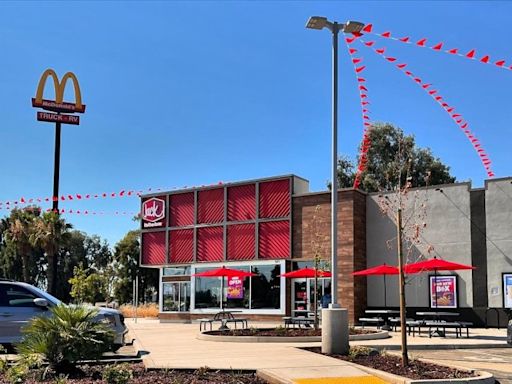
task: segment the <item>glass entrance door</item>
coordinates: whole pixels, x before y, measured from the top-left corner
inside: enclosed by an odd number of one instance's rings
[[[296,317],[301,316],[307,316],[314,311],[314,286],[315,278],[305,278],[303,279],[293,279],[292,286],[292,316]],[[318,279],[317,294],[317,304],[318,308],[322,308],[322,297],[330,295],[331,279],[329,278]]]
[[[163,283],[163,299],[162,308],[163,312],[188,312],[190,308],[190,282],[186,281],[182,281],[178,282],[167,282]]]

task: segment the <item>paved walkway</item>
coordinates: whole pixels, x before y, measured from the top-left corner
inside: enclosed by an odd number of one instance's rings
[[[296,347],[319,346],[320,343],[252,343],[204,341],[196,338],[199,332],[198,324],[161,323],[157,320],[139,319],[136,324],[133,319],[127,319],[126,323],[130,330],[130,337],[135,338],[137,348],[150,352],[144,358],[145,365],[149,368],[188,368],[195,369],[206,366],[215,369],[246,369],[263,371],[271,377],[279,378],[282,383],[310,384],[319,383],[384,383],[380,379],[371,376],[346,362],[306,351]],[[428,346],[438,349],[443,346],[453,348],[458,346],[474,348],[506,346],[506,330],[472,330],[470,339],[462,338],[448,338],[408,337],[410,349]],[[392,332],[393,338],[371,341],[351,342],[351,345],[377,345],[389,349],[398,348],[400,344],[399,334]],[[259,327],[277,325],[267,323],[252,324]]]

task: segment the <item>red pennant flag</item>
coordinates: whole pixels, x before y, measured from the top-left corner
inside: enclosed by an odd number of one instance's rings
[[[354,64],[357,64],[363,60],[360,58],[353,58],[352,61]]]
[[[356,73],[359,73],[363,71],[366,67],[367,66],[362,66],[358,67],[355,69]]]
[[[427,40],[428,39],[424,38],[420,40],[416,43],[416,45],[421,46],[425,46]]]
[[[367,122],[364,122],[364,126],[371,126],[371,124]]]
[[[495,65],[501,67],[505,64],[505,60],[502,60],[495,62]]]
[[[72,195],[68,195],[68,200],[73,200],[73,196]]]
[[[384,54],[385,50],[385,48],[379,48],[381,49],[376,49],[375,51],[380,54]]]
[[[428,92],[431,96],[432,95],[438,92],[436,91],[438,90],[432,90]]]
[[[390,62],[393,62],[397,60],[396,58],[391,57],[387,57],[386,60]]]
[[[351,44],[352,43],[353,43],[356,38],[357,37],[350,37],[352,38],[347,38],[345,39],[347,43]]]
[[[441,49],[443,45],[442,41],[441,43],[439,43],[431,48],[434,50],[441,50]]]
[[[362,32],[370,33],[372,30],[373,25],[371,24],[367,24],[362,30]]]
[[[480,59],[480,61],[484,63],[488,63],[490,59],[490,56],[487,55]]]
[[[406,43],[409,41],[409,37],[402,37],[404,38],[400,38],[399,41]]]
[[[370,120],[370,117],[366,115],[363,115],[363,119],[368,120]]]
[[[61,209],[61,213],[65,213],[65,210],[63,209]]]
[[[120,191],[119,196],[122,196],[120,197],[124,196],[125,192],[125,190],[121,190],[123,191]]]
[[[360,104],[365,105],[371,104],[369,102],[365,101]]]
[[[61,196],[61,200],[63,200],[64,202],[65,198],[64,196],[63,196]]]
[[[365,42],[364,44],[369,47],[373,46],[375,43],[374,41],[367,41],[369,42]]]
[[[441,105],[446,108],[446,107],[450,106],[446,103],[442,103]]]
[[[413,73],[409,71],[405,71],[405,74],[409,76],[413,75],[411,74]]]
[[[76,198],[80,200],[81,198],[82,200],[82,196],[80,194],[76,194]]]
[[[366,80],[366,79],[359,77],[357,78],[358,82],[365,82]]]
[[[453,119],[454,118],[461,117],[461,115],[459,114],[452,114]]]
[[[365,113],[369,112],[368,109],[363,109],[362,112]]]
[[[418,82],[416,83],[421,83],[421,79],[416,77],[415,79],[414,77],[414,81]]]
[[[355,36],[357,38],[361,36],[363,36],[363,34],[359,32],[355,31],[357,32],[351,32],[353,36]]]
[[[388,38],[392,35],[391,34],[388,30],[388,32],[385,32],[380,35],[383,37]]]
[[[361,94],[360,97],[361,98],[363,99],[369,97],[365,94]]]
[[[432,85],[430,84],[424,84],[423,83],[422,88],[426,89],[430,87]]]
[[[474,58],[476,52],[474,49],[472,50],[465,55],[468,58],[472,58],[470,59]]]
[[[368,89],[363,85],[359,85],[359,89],[361,90],[368,91]]]
[[[460,124],[464,121],[461,119],[460,119],[456,120],[457,125],[458,124]]]
[[[468,123],[464,123],[466,124],[461,125],[461,129],[465,129],[468,125]]]
[[[106,192],[105,194],[104,192],[102,195],[103,198],[106,198],[107,196]]]
[[[447,112],[451,113],[454,109],[452,106],[451,108],[447,109]]]
[[[447,51],[448,53],[452,54],[456,54],[458,53],[458,49],[456,48],[452,49],[451,49]]]
[[[436,100],[438,101],[442,99],[442,97],[440,96],[436,96],[435,99]]]
[[[401,69],[405,68],[407,65],[408,64],[397,64],[397,67]]]
[[[115,197],[116,195],[116,193],[111,193],[111,197]]]
[[[29,198],[29,203],[31,203],[35,200],[32,198],[30,200]]]
[[[20,200],[20,201],[22,204],[25,203],[25,200],[22,196]]]
[[[484,150],[480,148],[479,149],[478,147],[477,152],[484,152]]]
[[[353,48],[349,48],[350,55],[351,54],[353,54],[357,52],[357,49]]]

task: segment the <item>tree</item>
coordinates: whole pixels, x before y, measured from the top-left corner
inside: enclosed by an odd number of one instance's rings
[[[56,212],[46,212],[33,223],[33,231],[30,236],[30,242],[35,246],[39,246],[45,253],[47,260],[47,271],[48,293],[55,295],[57,286],[57,272],[59,252],[62,245],[66,243],[70,236],[69,230],[73,227],[63,219]]]
[[[141,297],[145,298],[147,293],[151,290],[156,290],[158,286],[158,270],[147,268],[139,268],[140,244],[139,240],[140,236],[140,231],[134,230],[128,232],[116,245],[114,249],[114,266],[116,278],[114,292],[115,298],[121,303],[127,303],[132,299],[133,283],[138,273],[140,281],[139,288],[142,293]]]
[[[33,284],[36,280],[37,263],[36,251],[30,241],[30,237],[33,229],[33,224],[40,215],[40,209],[37,207],[29,207],[25,209],[12,209],[10,216],[2,221],[4,243],[3,252],[3,257],[6,267],[10,266],[19,268],[19,260],[21,260],[21,279],[25,282]],[[13,273],[19,279],[19,273]],[[9,271],[4,270],[4,273]]]
[[[368,136],[371,144],[367,154],[368,161],[365,169],[360,176],[360,188],[369,192],[392,190],[394,186],[398,185],[398,178],[401,173],[400,184],[405,185],[407,176],[414,187],[425,186],[425,178],[429,176],[431,185],[454,183],[455,179],[449,172],[450,168],[442,163],[440,159],[434,156],[429,148],[421,148],[416,145],[414,135],[407,135],[399,128],[387,123],[379,123],[372,126],[369,130]],[[338,188],[352,187],[355,175],[352,163],[347,158],[339,158],[338,163]]]
[[[86,303],[91,303],[93,304],[99,301],[106,301],[106,279],[99,273],[93,272],[89,269],[84,268],[82,264],[75,267],[73,277],[68,280],[71,286],[70,296],[74,298],[79,304]]]

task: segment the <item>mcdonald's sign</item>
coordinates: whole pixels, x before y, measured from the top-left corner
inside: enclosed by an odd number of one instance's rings
[[[85,113],[85,106],[82,102],[81,92],[77,78],[72,72],[67,72],[59,82],[59,80],[55,71],[51,69],[47,69],[42,75],[39,82],[36,93],[36,97],[32,99],[32,106],[42,108],[46,110],[61,113]],[[55,94],[55,100],[51,100],[43,99],[43,94],[48,77],[52,78],[54,84]],[[64,102],[64,93],[67,83],[70,78],[73,84],[75,96],[75,103]],[[61,120],[61,122],[66,123],[65,119]],[[56,121],[55,119],[53,120],[43,120],[46,121]]]

